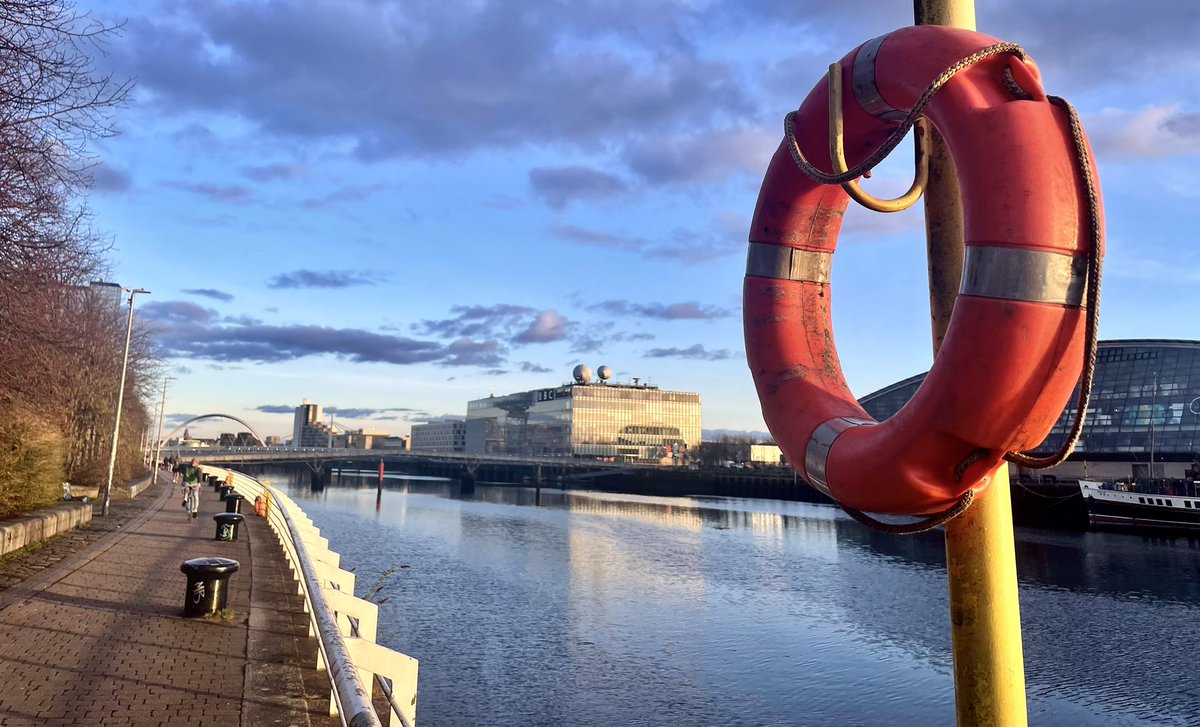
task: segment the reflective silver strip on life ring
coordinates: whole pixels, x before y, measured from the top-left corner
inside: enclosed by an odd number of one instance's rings
[[[834,497],[830,490],[826,471],[828,455],[836,439],[844,432],[855,427],[875,425],[876,421],[845,417],[840,417],[826,421],[816,428],[810,439],[805,452],[805,478],[808,483],[830,497]]]
[[[832,260],[832,253],[801,250],[785,246],[750,242],[748,251],[746,275],[825,284],[829,283]]]
[[[1045,251],[1006,247],[969,245],[966,249],[959,293],[964,295],[1082,307],[1087,286],[1088,272],[1088,258]]]
[[[855,57],[852,70],[851,83],[855,98],[860,106],[869,114],[889,120],[902,120],[907,117],[907,112],[894,108],[883,100],[876,82],[876,62],[879,50],[887,35],[883,35],[866,42],[859,50]]]

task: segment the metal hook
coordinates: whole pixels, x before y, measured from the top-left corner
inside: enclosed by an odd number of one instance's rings
[[[850,197],[863,206],[874,211],[888,213],[902,211],[914,205],[922,195],[928,178],[928,130],[925,126],[926,121],[922,117],[913,125],[916,129],[917,153],[916,173],[913,183],[906,193],[896,199],[882,199],[868,193],[853,180],[842,183],[842,187]],[[843,174],[849,170],[844,153],[844,140],[841,66],[837,63],[829,65],[829,151],[834,174]]]

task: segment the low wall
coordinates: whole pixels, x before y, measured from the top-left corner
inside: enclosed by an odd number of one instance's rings
[[[9,520],[0,521],[0,555],[8,553],[33,543],[90,522],[92,518],[92,503],[68,502],[40,510],[34,514]]]

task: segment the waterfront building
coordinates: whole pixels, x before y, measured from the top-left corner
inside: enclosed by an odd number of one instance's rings
[[[465,448],[465,424],[462,420],[447,421],[413,425],[411,433],[410,447],[414,451],[451,452],[463,452]]]
[[[384,430],[360,428],[356,430],[349,430],[333,436],[331,446],[335,448],[364,449],[374,449],[381,448],[383,440],[389,438],[389,433]]]
[[[682,464],[700,441],[701,403],[699,393],[662,390],[634,379],[632,384],[610,382],[611,370],[606,366],[599,367],[600,381],[593,383],[589,367],[576,366],[573,383],[469,401],[465,428],[467,453],[533,456],[565,456],[645,463]]]
[[[777,466],[786,465],[786,460],[779,446],[775,444],[751,444],[749,447],[749,461],[756,464],[772,465]]]
[[[1103,341],[1099,344],[1093,388],[1082,434],[1069,461],[1053,469],[1041,471],[1020,471],[1022,476],[1087,477],[1112,479],[1150,476],[1183,478],[1200,455],[1200,341],[1139,339]],[[926,375],[922,373],[865,396],[859,402],[875,419],[884,420],[896,412],[914,395]],[[1075,415],[1077,397],[1075,393],[1044,443],[1033,452],[1043,456],[1055,452],[1068,434]]]
[[[301,406],[295,408],[293,431],[291,446],[295,448],[312,447],[328,447],[333,433],[331,427],[322,421],[322,407],[305,398]]]

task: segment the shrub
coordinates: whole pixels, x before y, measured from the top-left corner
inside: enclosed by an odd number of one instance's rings
[[[64,478],[65,441],[59,431],[26,408],[4,402],[0,407],[4,414],[0,418],[0,518],[13,517],[61,498],[61,483]]]

